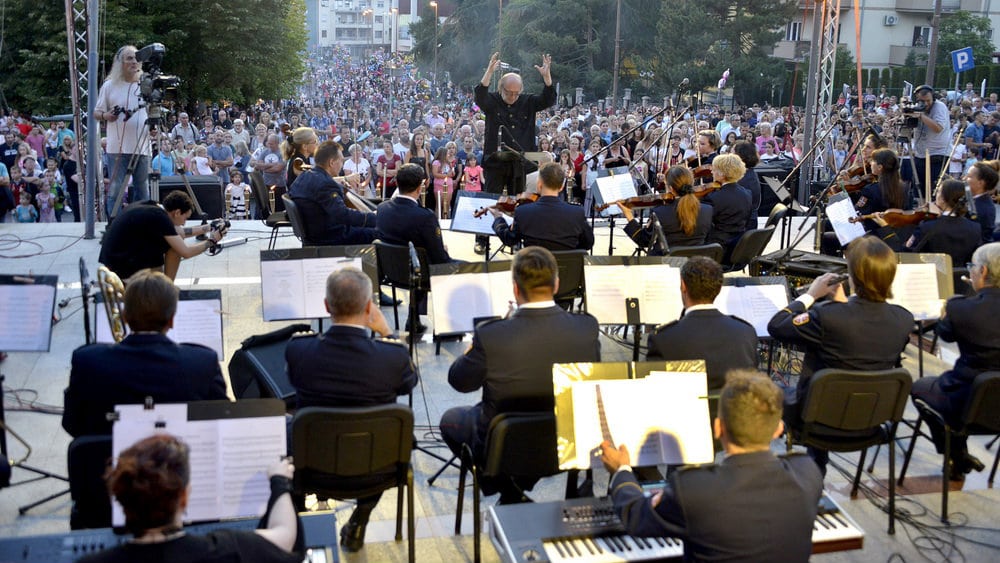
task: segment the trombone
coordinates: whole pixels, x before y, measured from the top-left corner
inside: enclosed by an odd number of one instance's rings
[[[122,314],[124,307],[124,284],[118,275],[103,265],[98,268],[97,277],[98,284],[103,297],[105,310],[113,337],[116,343],[122,341],[126,335],[127,329]]]

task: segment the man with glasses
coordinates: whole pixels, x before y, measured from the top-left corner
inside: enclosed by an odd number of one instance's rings
[[[968,281],[976,293],[971,296],[955,296],[947,302],[944,314],[937,325],[937,333],[943,341],[957,343],[960,355],[953,368],[937,377],[925,377],[915,381],[911,391],[911,398],[922,400],[944,416],[946,420],[955,423],[964,410],[972,389],[975,378],[981,373],[1000,369],[1000,323],[995,322],[1000,313],[1000,243],[991,243],[979,247],[973,255],[972,262],[968,264]],[[968,453],[966,436],[951,435],[952,464],[949,470],[951,480],[960,481],[972,470],[983,471],[984,465],[980,460]],[[935,418],[929,417],[924,420],[930,428],[937,451],[943,453],[945,436],[942,424]]]

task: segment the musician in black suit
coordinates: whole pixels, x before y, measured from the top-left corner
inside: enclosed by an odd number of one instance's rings
[[[503,243],[512,247],[521,242],[526,246],[540,246],[551,251],[561,251],[579,249],[590,250],[594,243],[594,235],[581,206],[570,204],[560,199],[559,194],[564,186],[564,172],[558,163],[551,162],[543,164],[539,169],[537,187],[540,197],[534,203],[518,205],[515,209],[513,223],[509,226],[501,216],[501,212],[494,208],[489,208],[495,219],[493,225],[494,231]]]
[[[849,283],[854,294],[849,300],[845,295],[842,284],[836,282],[837,274],[828,273],[816,278],[806,293],[775,314],[767,326],[770,335],[781,342],[803,346],[806,351],[795,395],[787,397],[784,418],[786,426],[801,427],[801,405],[807,395],[811,374],[826,367],[852,370],[883,370],[901,366],[901,355],[909,340],[909,334],[914,328],[914,316],[903,307],[885,302],[890,296],[897,265],[896,253],[877,237],[859,237],[849,244],[845,253],[848,265]],[[828,451],[809,448],[810,452],[825,475]],[[828,296],[831,300],[814,306],[816,301]]]
[[[663,231],[668,249],[658,248],[655,244],[657,235],[652,224],[643,228],[635,218],[632,210],[624,204],[619,206],[624,216],[628,221],[624,229],[627,235],[641,248],[648,248],[649,255],[660,255],[673,246],[696,246],[704,244],[706,238],[712,227],[712,207],[701,202],[693,191],[694,178],[689,168],[682,166],[673,166],[666,172],[665,183],[676,198],[652,208],[651,215],[655,215]]]
[[[981,226],[967,217],[967,207],[965,197],[965,185],[956,179],[943,182],[937,193],[935,202],[940,211],[939,217],[921,222],[905,245],[907,251],[927,253],[944,253],[951,256],[953,266],[959,267],[970,260],[975,250],[982,242],[983,234]]]
[[[557,363],[601,361],[597,319],[588,314],[570,314],[554,303],[553,297],[558,288],[558,267],[552,254],[543,248],[534,246],[523,249],[516,254],[512,265],[513,291],[518,308],[505,319],[481,324],[477,327],[471,347],[451,365],[447,380],[456,391],[468,393],[482,389],[482,401],[474,406],[450,408],[442,417],[440,426],[444,440],[457,456],[463,443],[469,444],[478,458],[483,456],[482,447],[490,422],[497,414],[514,411],[539,411],[552,413],[553,408],[552,365]],[[530,489],[533,483],[497,483],[502,503],[520,501],[524,487]]]
[[[970,169],[964,178],[970,188],[973,198],[976,215],[976,221],[980,224],[982,231],[982,244],[992,242],[995,228],[996,208],[990,195],[995,189],[1000,179],[997,170],[983,162],[977,162]]]
[[[705,359],[709,391],[721,389],[725,382],[726,374],[733,369],[754,369],[757,364],[757,337],[753,326],[742,319],[721,313],[713,304],[723,285],[722,267],[711,258],[696,256],[690,258],[681,268],[681,293],[684,311],[679,320],[657,327],[648,340],[647,361]]]
[[[822,489],[822,477],[808,457],[797,454],[776,457],[769,449],[771,441],[783,433],[781,390],[767,378],[753,372],[733,372],[722,390],[718,416],[713,423],[714,434],[723,444],[727,455],[719,464],[684,468],[669,475],[664,490],[647,499],[629,465],[629,454],[624,445],[616,449],[608,441],[602,444],[604,466],[613,474],[609,486],[615,508],[629,534],[636,536],[674,536],[683,540],[685,560],[726,560],[804,562],[809,560],[812,548],[812,529]]]
[[[390,335],[391,331],[380,309],[372,301],[373,290],[370,279],[357,268],[345,268],[333,272],[327,278],[325,306],[331,317],[331,326],[324,334],[298,336],[289,341],[285,354],[289,379],[296,390],[297,406],[361,407],[395,403],[397,396],[409,393],[417,383],[417,377],[406,347],[397,341],[373,339],[367,334],[369,329],[385,337]],[[370,515],[381,497],[379,493],[368,497],[359,498],[357,507],[341,531],[341,544],[348,551],[358,551],[363,546],[365,531]]]
[[[713,207],[712,220],[712,228],[706,239],[706,243],[718,243],[727,249],[727,258],[741,235],[745,232],[748,220],[752,211],[752,202],[750,193],[737,184],[746,172],[746,167],[736,154],[724,154],[715,158],[712,163],[712,171],[714,179],[721,184],[720,188],[702,198],[703,202]]]
[[[936,377],[925,377],[914,381],[911,394],[914,399],[922,399],[954,424],[961,415],[967,403],[975,378],[983,372],[1000,369],[1000,295],[1000,243],[989,243],[978,248],[974,253],[968,275],[975,294],[971,296],[955,296],[946,303],[944,315],[935,328],[943,341],[958,343],[960,355],[953,368]],[[984,467],[981,461],[967,453],[967,437],[952,435],[951,442],[953,464],[950,470],[951,480],[961,480],[973,469],[981,471]],[[944,452],[944,428],[933,418],[927,418],[938,453]]]
[[[289,195],[298,205],[306,231],[303,243],[309,245],[345,245],[370,243],[376,238],[375,215],[348,208],[345,202],[344,188],[333,179],[342,170],[343,160],[339,144],[330,140],[321,143],[314,156],[316,166],[296,177],[289,190]]]
[[[162,273],[147,269],[132,275],[125,291],[123,316],[131,332],[121,343],[84,345],[73,352],[69,384],[65,391],[62,426],[73,437],[111,434],[112,423],[105,417],[118,404],[142,404],[147,396],[157,403],[172,403],[203,400],[226,400],[226,384],[223,378],[216,353],[211,349],[198,344],[176,344],[165,335],[172,327],[177,307],[179,292],[170,279]]]

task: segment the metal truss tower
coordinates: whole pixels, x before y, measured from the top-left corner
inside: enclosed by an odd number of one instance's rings
[[[831,114],[835,100],[834,70],[835,70],[841,7],[841,0],[815,0],[813,4],[813,29],[811,46],[805,107],[804,142],[804,150],[807,151],[818,143],[821,143],[802,166],[800,174],[798,201],[808,201],[810,181],[821,180],[819,175],[823,167],[814,165],[817,161],[822,163],[831,148],[831,142],[827,132],[833,125]]]

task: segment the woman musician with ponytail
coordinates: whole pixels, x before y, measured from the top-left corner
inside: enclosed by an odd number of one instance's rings
[[[662,199],[663,203],[652,208],[651,212],[656,216],[663,230],[669,246],[693,246],[702,245],[712,226],[712,207],[701,202],[694,192],[694,179],[690,169],[683,166],[673,166],[666,172],[665,181],[668,189],[675,197]],[[633,209],[621,204],[622,213],[629,222],[625,227],[626,234],[641,248],[647,248],[655,239],[655,233],[652,226],[642,227],[634,217]]]
[[[926,219],[919,224],[911,237],[907,240],[904,250],[912,252],[933,253],[944,253],[951,255],[953,265],[958,267],[971,261],[973,253],[982,242],[982,231],[980,225],[967,217],[968,211],[966,197],[965,184],[958,180],[946,180],[939,188],[934,202],[941,211],[936,218]]]

